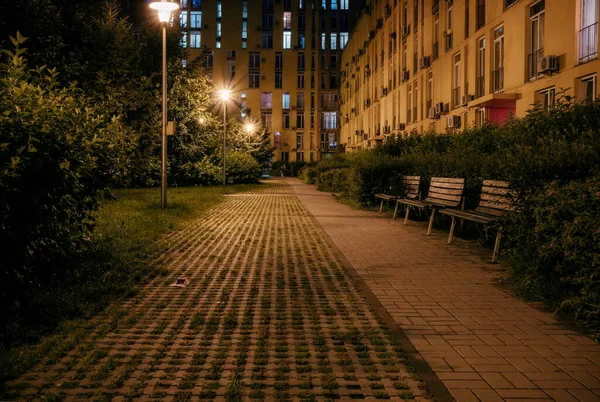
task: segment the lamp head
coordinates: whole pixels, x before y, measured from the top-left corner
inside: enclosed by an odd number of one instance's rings
[[[159,22],[169,22],[171,15],[171,13],[179,8],[179,4],[165,0],[155,1],[149,4],[150,7],[158,12]]]
[[[218,91],[219,96],[221,99],[221,100],[225,101],[229,100],[230,94],[231,94],[231,90],[226,89],[222,89]]]
[[[246,123],[245,125],[245,129],[247,133],[249,133],[253,132],[254,128],[254,125],[251,123]]]

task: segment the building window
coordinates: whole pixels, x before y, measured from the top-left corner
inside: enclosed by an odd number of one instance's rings
[[[305,34],[301,32],[298,33],[297,44],[297,48],[300,49],[305,49],[306,45]]]
[[[337,93],[329,92],[325,92],[321,94],[321,106],[328,109],[334,109],[338,107],[338,97]]]
[[[191,31],[190,34],[190,47],[193,48],[200,48],[201,46],[201,33],[198,31]]]
[[[413,86],[413,121],[418,121],[418,81],[414,81]]]
[[[290,127],[290,117],[289,113],[283,113],[282,116],[282,128],[285,129],[289,129]]]
[[[290,93],[288,92],[284,92],[282,95],[282,109],[290,109]]]
[[[217,39],[220,39],[222,35],[222,26],[221,22],[217,22],[216,27],[216,33]]]
[[[429,71],[427,75],[426,99],[426,109],[429,113],[429,109],[433,107],[434,84],[434,76],[432,71]]]
[[[181,11],[180,14],[179,19],[180,17],[180,26],[183,28],[187,28],[188,24],[188,12],[186,11]]]
[[[343,10],[348,10],[349,6],[349,0],[340,0],[340,9]]]
[[[255,52],[251,52],[249,55],[249,69],[260,69],[260,64],[261,60],[260,57],[260,53]]]
[[[282,70],[283,68],[283,56],[282,52],[276,52],[275,59],[275,69],[278,70]]]
[[[333,50],[337,50],[337,33],[331,33],[330,36],[330,49]]]
[[[247,19],[248,17],[248,2],[247,0],[243,0],[242,5],[242,17],[243,19]]]
[[[581,101],[587,102],[592,101],[596,99],[596,86],[597,76],[593,75],[579,79],[578,92],[578,96]]]
[[[305,7],[305,1],[307,0],[298,0],[298,8],[300,9],[304,9]]]
[[[297,109],[304,109],[305,98],[304,97],[304,92],[297,92],[297,100],[296,105]]]
[[[221,1],[217,1],[217,5],[216,3],[217,9],[216,18],[218,19],[222,18],[222,5]]]
[[[485,12],[486,14],[486,7],[485,0],[477,0],[477,7],[476,22],[477,30],[481,29],[485,24],[486,17]]]
[[[191,11],[190,15],[191,19],[190,17],[191,28],[198,28],[198,29],[202,28],[202,12],[198,11]]]
[[[296,157],[296,161],[299,162],[304,162],[304,152],[297,152]],[[298,149],[300,149],[299,147]]]
[[[434,15],[433,32],[433,38],[432,55],[432,59],[435,60],[439,57],[439,48],[440,26],[440,22],[439,13],[438,13]]]
[[[330,89],[334,89],[337,88],[337,77],[336,73],[332,72],[331,74],[330,72],[330,79],[329,83]]]
[[[273,33],[271,32],[263,32],[262,34],[261,47],[264,49],[269,49],[273,48]]]
[[[217,40],[215,44],[215,47],[218,49],[222,48],[221,47],[221,41],[219,40]]]
[[[249,88],[259,88],[260,77],[258,73],[250,73],[249,76]]]
[[[322,89],[326,89],[326,77],[324,73],[321,73],[320,82],[320,88]],[[314,80],[311,80],[311,88],[314,88],[314,84],[312,81]],[[314,78],[314,75],[310,77],[313,78]]]
[[[302,113],[297,113],[296,120],[296,128],[299,129],[303,129],[304,127],[304,114]]]
[[[235,77],[235,60],[228,60],[227,63],[227,80],[230,81]]]
[[[477,128],[481,127],[487,123],[486,108],[480,108],[476,110],[476,119],[475,123]]]
[[[191,3],[191,7],[194,8],[200,8],[201,6],[201,0],[192,0]],[[187,6],[187,0],[186,2],[186,8]]]
[[[305,68],[305,54],[303,53],[298,53],[297,56],[297,69],[300,70],[304,70]]]
[[[180,42],[180,46],[183,48],[187,48],[188,46],[188,34],[185,32],[183,32],[182,35]]]
[[[296,148],[298,149],[302,149],[303,147],[303,132],[297,132],[296,139]]]
[[[213,63],[214,55],[212,51],[211,51],[204,55],[203,61],[204,63],[204,68],[208,69],[212,69],[213,67]]]
[[[261,95],[261,109],[272,109],[272,92],[262,92]]]
[[[412,87],[409,83],[407,90],[407,103],[406,101],[407,109],[407,123],[409,123],[409,125],[412,121],[411,117],[412,107]]]
[[[504,37],[503,26],[494,30],[494,47],[493,60],[492,83],[492,91],[495,92],[502,90],[504,86],[503,58],[504,54]]]
[[[539,59],[544,56],[544,43],[545,21],[545,0],[541,0],[530,7],[529,34],[529,52],[527,60],[527,78],[529,79],[536,78],[538,74],[537,67]]]
[[[330,9],[333,10],[337,10],[338,8],[338,0],[331,0],[331,2]]]
[[[520,0],[505,0],[505,8],[507,8],[511,6],[515,3],[519,1]]]
[[[453,79],[452,103],[452,107],[457,107],[461,105],[460,83],[461,81],[461,57],[460,53],[454,54],[454,64],[452,80]]]
[[[283,15],[283,28],[288,30],[291,29],[291,21],[292,17],[291,12],[284,12]]]
[[[453,0],[447,2],[446,25],[446,32],[444,33],[445,37],[445,46],[446,52],[453,47]]]
[[[325,129],[336,129],[337,127],[337,112],[323,112],[322,117],[322,128]]]
[[[579,61],[584,62],[597,58],[598,48],[598,0],[581,0],[581,29],[579,33]]]
[[[555,87],[551,87],[540,91],[538,92],[539,98],[539,103],[542,108],[547,111],[555,106],[556,92]]]
[[[321,50],[325,50],[326,48],[326,33],[321,33]]]
[[[478,44],[476,72],[476,97],[482,97],[485,93],[485,72],[486,64],[485,60],[486,46],[486,41],[485,37],[478,39]]]
[[[284,31],[283,34],[283,49],[291,49],[291,37],[292,33],[289,31]]]
[[[262,123],[266,130],[271,130],[272,128],[272,116],[269,112],[269,114],[261,114],[261,117]],[[281,135],[279,134],[281,133],[277,132],[275,134],[276,145],[278,143],[277,138],[278,140],[278,134]]]
[[[314,129],[315,127],[315,116],[314,112],[311,112],[310,117],[310,129]],[[312,144],[311,147],[312,149]]]
[[[340,32],[340,38],[339,42],[340,48],[341,49],[343,50],[347,44],[349,39],[349,33],[347,32]]]
[[[188,0],[180,0],[180,5],[181,9],[187,9],[188,5]]]
[[[304,73],[299,73],[297,77],[297,88],[300,89],[304,89],[305,85],[304,78]]]
[[[280,72],[276,72],[275,75],[275,88],[277,89],[281,89],[282,87],[282,80],[283,82],[282,73]]]

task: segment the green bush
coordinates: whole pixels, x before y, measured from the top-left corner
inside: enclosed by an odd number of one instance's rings
[[[236,152],[231,152],[226,155],[226,179],[228,184],[249,183],[257,182],[262,173],[262,169],[257,160],[250,155],[246,153],[234,151]]]
[[[86,247],[94,222],[92,213],[97,207],[97,196],[114,178],[125,174],[130,162],[127,156],[132,147],[131,134],[120,122],[118,118],[105,114],[101,105],[95,105],[75,87],[62,88],[56,81],[57,72],[39,69],[31,73],[24,58],[24,50],[19,48],[26,38],[19,35],[12,40],[17,49],[13,52],[5,51],[8,60],[0,66],[0,162],[2,172],[0,179],[0,226],[0,242],[3,246],[3,268],[0,278],[0,294],[2,305],[2,323],[6,316],[18,313],[24,290],[77,275],[77,270],[65,269],[66,260]]]

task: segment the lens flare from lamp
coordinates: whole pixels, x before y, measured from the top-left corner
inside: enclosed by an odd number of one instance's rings
[[[219,96],[221,99],[221,100],[225,101],[229,100],[230,94],[231,94],[231,90],[226,89],[222,89],[218,91]]]
[[[175,3],[166,1],[166,0],[156,1],[149,4],[149,7],[157,11],[160,22],[168,22],[171,16],[171,12],[177,10],[179,7],[179,5]]]
[[[250,133],[254,131],[254,125],[252,123],[249,123],[245,124],[245,129],[247,133]]]

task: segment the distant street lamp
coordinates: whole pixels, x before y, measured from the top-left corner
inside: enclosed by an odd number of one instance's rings
[[[226,170],[225,165],[226,143],[226,132],[227,120],[226,110],[227,102],[229,99],[231,92],[231,90],[226,89],[222,89],[218,91],[218,92],[223,104],[223,122],[224,126],[223,131],[223,137],[222,160],[222,176],[223,186],[227,185],[226,184]]]
[[[166,208],[167,202],[167,82],[166,67],[167,63],[166,52],[166,26],[171,17],[171,12],[179,8],[179,4],[163,0],[150,3],[150,7],[158,12],[158,18],[162,25],[162,45],[163,49],[162,60],[162,134],[161,157],[161,208]]]

